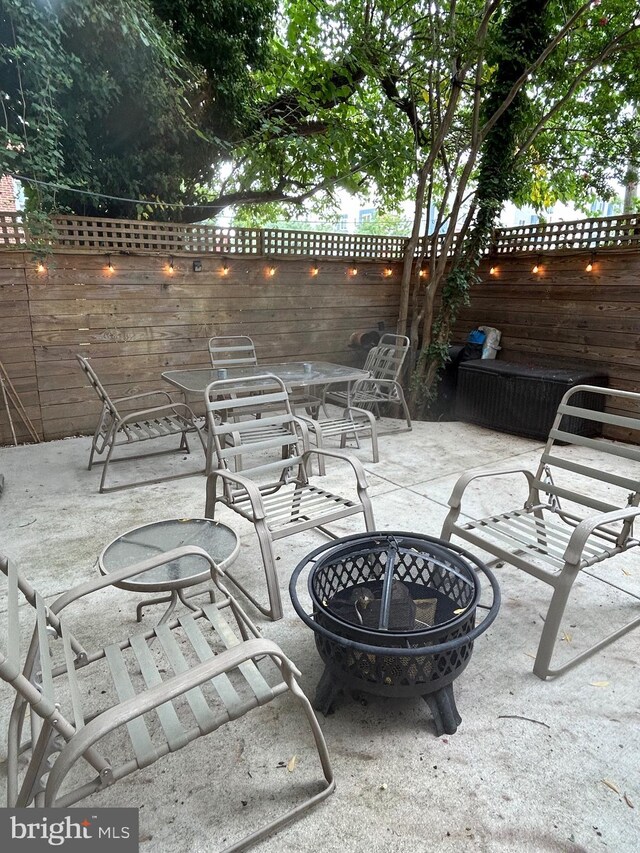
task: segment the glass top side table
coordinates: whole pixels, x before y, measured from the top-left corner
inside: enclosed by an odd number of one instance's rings
[[[133,528],[121,534],[103,549],[98,561],[99,570],[104,574],[163,553],[180,546],[191,545],[202,547],[223,571],[236,559],[240,545],[238,537],[232,528],[222,523],[204,518],[177,518],[158,521]],[[179,600],[191,609],[197,609],[186,600],[184,589],[205,583],[210,579],[210,566],[203,558],[190,554],[113,585],[119,588],[137,592],[165,592],[169,594],[140,602],[135,610],[137,621],[141,620],[143,606],[169,601],[169,607],[159,622],[166,622]]]

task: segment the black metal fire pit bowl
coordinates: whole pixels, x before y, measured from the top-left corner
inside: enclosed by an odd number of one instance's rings
[[[325,714],[332,712],[336,696],[345,689],[395,697],[422,696],[430,708],[438,735],[454,733],[461,721],[455,702],[452,683],[470,661],[474,640],[490,626],[499,611],[500,590],[494,574],[475,557],[459,547],[427,535],[382,530],[338,539],[313,550],[293,571],[289,591],[296,612],[314,632],[317,649],[326,667],[317,687],[314,707]],[[298,585],[304,571],[313,612],[307,613],[299,600]],[[480,573],[487,577],[492,591],[491,605],[480,604]],[[476,619],[479,609],[486,615],[477,625]]]

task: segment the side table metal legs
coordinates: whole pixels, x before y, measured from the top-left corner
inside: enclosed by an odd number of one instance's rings
[[[194,590],[186,596],[182,589],[176,589],[165,595],[145,600],[139,603],[136,607],[136,621],[140,622],[143,615],[143,608],[148,606],[166,602],[169,602],[169,606],[160,620],[158,624],[162,624],[166,623],[173,612],[179,600],[191,610],[195,611],[200,608],[190,603],[187,598],[202,594],[208,592],[211,603],[215,603],[215,596],[212,589],[206,590]]]

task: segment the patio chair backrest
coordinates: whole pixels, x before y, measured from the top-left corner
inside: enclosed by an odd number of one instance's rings
[[[369,352],[364,367],[370,374],[373,379],[398,381],[410,344],[407,336],[383,335],[378,345]]]
[[[632,414],[633,408],[640,412],[640,394],[602,387],[578,385],[566,392],[559,406],[535,475],[534,486],[571,519],[578,520],[595,512],[607,512],[640,505],[640,414]],[[625,441],[633,444],[622,444],[602,437],[602,429],[607,426],[615,426],[624,431]],[[576,461],[575,448],[589,449],[589,461]],[[623,533],[629,534],[631,524],[623,527]]]
[[[252,479],[268,472],[279,474],[300,462],[302,454],[306,449],[306,430],[293,414],[285,385],[277,376],[267,373],[253,377],[240,379],[222,379],[209,384],[205,392],[205,404],[207,412],[207,424],[217,461],[217,468],[234,470],[236,460],[242,458],[242,475]],[[276,451],[281,457],[276,461],[264,461],[265,451]]]
[[[103,404],[104,409],[109,411],[113,418],[118,420],[120,416],[115,406],[109,397],[107,392],[90,364],[88,359],[78,354],[76,357],[80,366]]]
[[[226,367],[254,366],[258,364],[253,340],[247,336],[216,336],[209,339],[208,346],[212,366],[215,368]]]
[[[60,705],[67,706],[54,689],[54,683],[59,686],[61,679],[54,680],[54,671],[62,665],[72,674],[77,662],[83,659],[84,650],[60,619],[49,611],[40,595],[5,557],[0,556],[0,570],[7,578],[7,641],[6,654],[0,649],[0,677],[9,683],[31,707],[31,723],[32,737],[40,731],[44,719],[54,715],[56,730],[61,731],[70,724],[60,712]],[[20,615],[32,614],[33,631],[28,649],[22,655],[20,647]],[[71,707],[74,712],[78,710],[71,691]],[[84,719],[74,719],[71,725],[84,725]],[[25,600],[29,607],[23,607],[21,598]]]

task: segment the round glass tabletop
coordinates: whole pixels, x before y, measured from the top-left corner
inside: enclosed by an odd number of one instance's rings
[[[210,555],[222,570],[236,558],[239,548],[239,540],[234,530],[225,524],[205,518],[186,518],[162,520],[134,528],[120,535],[105,548],[99,558],[99,570],[105,574],[182,546],[191,545],[200,547]],[[199,555],[187,555],[115,584],[119,587],[135,591],[162,591],[182,588],[204,582],[210,577],[209,563]]]

